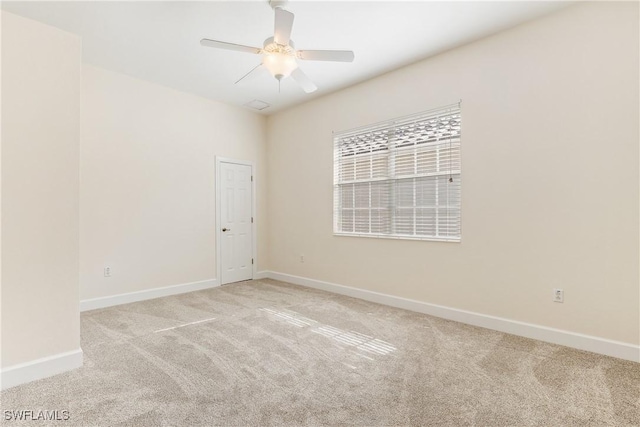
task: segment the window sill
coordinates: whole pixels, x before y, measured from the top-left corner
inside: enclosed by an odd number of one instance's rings
[[[437,242],[454,243],[461,243],[461,237],[433,237],[431,236],[427,237],[409,236],[397,235],[375,234],[350,233],[340,232],[334,232],[333,235],[339,237],[355,237],[376,238],[381,239],[404,240],[427,241]]]

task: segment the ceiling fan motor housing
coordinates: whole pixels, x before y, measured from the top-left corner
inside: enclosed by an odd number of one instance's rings
[[[272,53],[277,52],[295,55],[295,46],[294,41],[290,39],[288,45],[280,45],[275,42],[274,37],[269,37],[264,41],[263,45],[263,49],[265,52]]]

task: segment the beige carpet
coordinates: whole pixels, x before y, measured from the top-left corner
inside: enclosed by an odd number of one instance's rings
[[[640,425],[640,364],[604,357],[310,289],[268,280],[241,283],[214,289],[82,313],[82,347],[86,358],[82,369],[7,390],[1,394],[3,410],[69,410],[70,420],[49,423],[53,425],[119,425],[142,426],[177,425],[297,426],[308,425],[541,426]],[[29,421],[21,424],[43,426],[44,422]],[[13,421],[3,421],[2,425],[22,425]]]

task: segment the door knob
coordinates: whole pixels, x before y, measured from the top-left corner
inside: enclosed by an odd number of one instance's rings
[[[230,231],[231,231],[231,229],[223,228],[222,229],[223,232]]]

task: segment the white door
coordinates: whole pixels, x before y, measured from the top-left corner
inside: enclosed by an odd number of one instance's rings
[[[225,162],[219,162],[219,168],[218,179],[220,179],[220,228],[219,232],[221,237],[220,247],[221,273],[221,284],[225,284],[252,279],[253,275],[252,258],[252,166]]]

